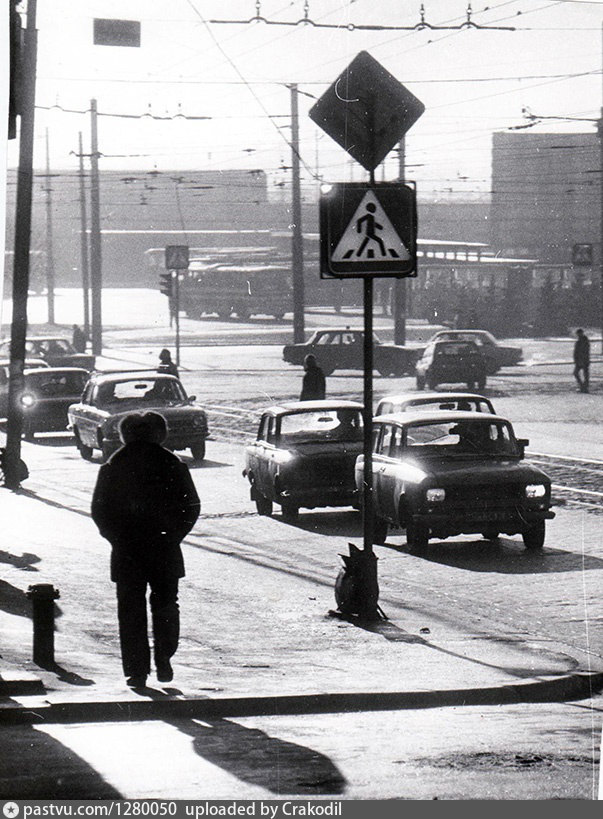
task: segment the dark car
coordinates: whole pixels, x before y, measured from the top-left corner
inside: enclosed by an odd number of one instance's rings
[[[363,448],[362,405],[354,401],[327,401],[288,402],[268,409],[262,414],[256,441],[247,447],[244,474],[250,482],[251,494],[260,515],[272,515],[273,501],[281,505],[283,516],[289,519],[296,519],[300,507],[310,508],[333,506],[347,506],[356,504],[356,489],[354,479],[354,467],[356,458]]]
[[[77,367],[92,371],[95,366],[95,356],[83,353],[78,353],[67,338],[56,336],[47,336],[43,337],[32,337],[27,339],[25,345],[26,357],[30,359],[40,358],[52,367]],[[0,358],[10,358],[10,341],[8,340],[0,343]]]
[[[76,445],[83,458],[90,459],[95,448],[100,449],[105,459],[120,448],[119,425],[124,416],[132,412],[157,411],[165,418],[168,428],[168,436],[164,445],[173,450],[190,449],[194,459],[200,461],[204,459],[208,434],[206,411],[194,405],[195,396],[188,397],[179,379],[174,376],[144,371],[136,372],[92,373],[80,401],[69,407],[69,425],[75,438]]]
[[[417,361],[415,369],[417,389],[424,389],[426,385],[431,389],[435,389],[440,383],[455,383],[462,382],[466,383],[469,390],[473,390],[477,386],[480,390],[485,387],[487,378],[486,369],[486,362],[477,345],[470,341],[438,341],[428,344],[421,358]]]
[[[428,343],[436,341],[472,341],[478,346],[486,361],[486,371],[488,375],[495,374],[501,367],[517,365],[523,358],[523,348],[501,344],[492,334],[484,330],[456,329],[454,330],[441,330],[434,334]]]
[[[363,348],[364,333],[362,331],[338,328],[319,330],[314,333],[308,341],[302,344],[290,344],[283,347],[283,358],[286,362],[297,365],[302,365],[306,355],[313,354],[326,376],[338,369],[351,369],[362,370],[364,365]],[[377,336],[373,335],[374,368],[383,376],[411,374],[421,349],[390,344],[381,343]]]
[[[405,527],[408,545],[415,550],[427,547],[429,538],[443,538],[464,533],[480,533],[488,540],[495,540],[501,534],[521,534],[527,549],[539,549],[544,545],[546,520],[554,517],[551,507],[551,482],[548,476],[536,467],[522,462],[527,441],[516,439],[511,423],[500,416],[486,414],[444,411],[431,413],[404,413],[378,417],[375,421],[373,464],[375,531],[375,543],[385,543],[389,526]],[[360,492],[363,485],[364,459],[361,455],[356,463],[356,483]]]
[[[81,396],[89,375],[86,370],[79,368],[44,368],[26,370],[24,374],[24,386],[19,398],[23,411],[23,433],[26,439],[32,440],[37,432],[60,431],[67,432],[69,406]]]
[[[10,361],[6,360],[0,360],[0,418],[6,417],[8,410],[8,395],[9,389]],[[50,366],[40,359],[26,359],[24,363],[24,370],[43,368]]]
[[[492,402],[487,398],[478,394],[457,392],[438,392],[418,394],[415,392],[387,395],[380,400],[375,411],[375,416],[410,411],[428,412],[436,410],[468,411],[494,414],[495,412]]]

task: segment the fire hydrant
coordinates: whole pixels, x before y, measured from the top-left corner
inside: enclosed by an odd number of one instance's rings
[[[26,596],[32,600],[33,612],[33,662],[42,667],[54,664],[54,636],[55,624],[54,601],[60,597],[60,592],[51,583],[41,583],[28,586]]]

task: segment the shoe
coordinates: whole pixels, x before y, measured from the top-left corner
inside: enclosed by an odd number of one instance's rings
[[[146,687],[147,675],[132,675],[126,679],[127,685],[131,688],[142,688]]]
[[[156,662],[157,672],[157,678],[159,682],[168,682],[172,681],[174,676],[172,667],[169,659],[164,659]]]

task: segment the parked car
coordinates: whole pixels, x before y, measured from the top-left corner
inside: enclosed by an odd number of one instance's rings
[[[323,400],[285,403],[265,410],[262,415],[256,440],[247,447],[244,475],[249,480],[251,497],[260,515],[272,515],[273,501],[281,505],[283,516],[288,519],[297,519],[300,506],[306,508],[355,505],[356,499],[354,469],[356,458],[363,448],[363,432],[362,405],[356,402]]]
[[[528,441],[516,438],[511,423],[502,417],[485,413],[444,411],[428,413],[401,413],[375,418],[373,465],[375,532],[375,543],[385,543],[389,526],[405,527],[408,546],[419,551],[427,546],[429,538],[443,538],[464,533],[481,533],[487,540],[495,540],[501,532],[510,535],[520,533],[527,549],[541,549],[545,538],[545,520],[555,517],[551,507],[551,480],[541,469],[522,462]],[[356,465],[356,484],[360,493],[363,485],[364,457],[359,456]]]
[[[47,336],[43,337],[32,337],[27,339],[25,345],[26,358],[40,358],[52,367],[79,367],[91,371],[95,368],[95,356],[77,352],[70,341],[66,338],[58,336]],[[10,359],[10,340],[0,342],[0,358]]]
[[[338,369],[349,369],[362,370],[364,365],[363,348],[364,332],[357,330],[336,328],[316,331],[306,343],[286,345],[283,349],[283,358],[286,362],[297,365],[302,365],[306,354],[313,354],[326,376]],[[374,367],[382,376],[411,374],[421,350],[420,346],[416,348],[383,343],[373,334]]]
[[[480,412],[494,414],[495,412],[492,402],[486,397],[472,393],[450,392],[438,392],[419,394],[414,392],[398,394],[386,395],[379,401],[374,416],[410,411],[425,411],[444,410]]]
[[[8,398],[10,369],[10,361],[6,360],[0,360],[0,418],[6,417],[8,410]],[[24,370],[39,368],[49,368],[48,364],[42,360],[30,359],[26,359],[24,363]]]
[[[436,341],[473,341],[479,348],[486,360],[486,371],[489,376],[495,373],[502,367],[516,365],[522,360],[523,354],[522,348],[508,345],[502,345],[492,334],[484,330],[460,329],[454,330],[440,330],[432,336],[428,343]]]
[[[417,389],[422,390],[426,385],[433,390],[441,383],[450,383],[465,382],[469,390],[473,390],[477,386],[480,390],[485,388],[487,377],[485,360],[476,344],[470,341],[439,341],[429,343],[415,367]]]
[[[26,439],[33,440],[37,432],[60,431],[67,432],[69,406],[80,397],[88,378],[88,372],[81,368],[67,368],[44,367],[36,369],[26,370],[24,374],[24,386],[19,398],[23,411],[23,433]]]
[[[204,410],[194,405],[196,396],[188,397],[179,379],[174,376],[145,371],[143,372],[93,373],[90,377],[80,401],[69,407],[69,425],[75,438],[76,445],[83,458],[91,459],[94,449],[100,449],[105,460],[120,447],[119,424],[125,415],[137,411],[157,410],[165,419],[168,427],[168,436],[164,446],[174,450],[190,449],[194,459],[200,461],[204,459],[208,434],[207,418]]]

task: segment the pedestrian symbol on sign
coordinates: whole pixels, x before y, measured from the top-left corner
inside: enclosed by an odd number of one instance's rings
[[[407,260],[411,258],[409,251],[393,226],[384,209],[372,192],[368,191],[360,203],[337,245],[332,257],[332,261],[363,262],[369,260],[388,260],[396,259]]]

